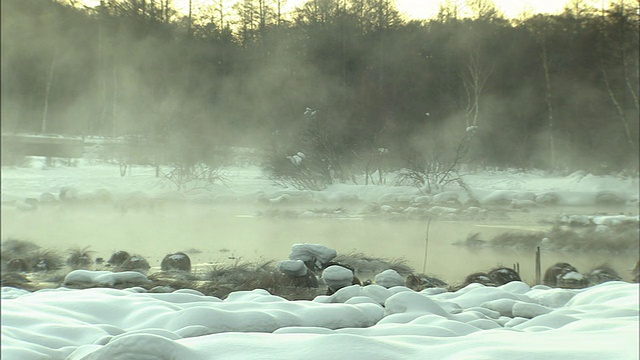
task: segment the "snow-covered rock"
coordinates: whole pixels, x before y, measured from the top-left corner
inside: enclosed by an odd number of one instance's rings
[[[319,270],[325,264],[327,263],[337,256],[336,250],[320,244],[293,244],[289,259],[292,260],[300,260],[308,264],[313,263]]]
[[[278,262],[278,268],[283,274],[294,277],[301,277],[307,275],[307,268],[305,264],[302,260],[286,260]]]
[[[66,275],[64,281],[64,285],[78,285],[82,284],[95,285],[104,285],[111,286],[124,283],[131,284],[144,284],[150,282],[144,274],[134,271],[115,272],[105,271],[75,270]]]
[[[349,286],[353,284],[354,274],[351,270],[339,265],[332,265],[323,270],[321,278],[331,290],[335,291],[342,288]]]
[[[404,278],[396,271],[392,269],[387,269],[376,275],[374,279],[375,283],[386,288],[391,288],[397,286],[404,286]]]

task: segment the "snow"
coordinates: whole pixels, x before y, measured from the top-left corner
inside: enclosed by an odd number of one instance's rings
[[[95,288],[78,290],[62,287],[31,292],[2,286],[2,322],[1,355],[3,359],[263,359],[413,359],[426,358],[449,359],[639,359],[639,285],[615,280],[584,289],[558,289],[516,281],[496,288],[474,283],[452,293],[441,289],[412,290],[400,285],[397,275],[387,271],[375,280],[379,284],[346,286],[331,295],[318,296],[312,301],[289,301],[261,289],[233,292],[223,300],[186,289],[165,293],[150,293],[139,286],[149,281],[142,273],[77,270],[67,273],[64,284],[125,285],[125,289]],[[301,191],[272,184],[254,164],[224,169],[227,182],[188,192],[176,192],[172,183],[156,177],[152,167],[134,166],[128,176],[120,177],[117,165],[81,159],[75,167],[47,166],[43,158],[33,158],[28,167],[2,167],[2,208],[38,212],[27,199],[39,199],[40,203],[57,202],[62,189],[79,201],[112,201],[129,206],[154,200],[217,203],[309,203],[323,205],[349,202],[376,203],[389,214],[409,213],[431,204],[432,213],[455,217],[459,212],[450,202],[464,203],[470,198],[467,190],[453,186],[440,194],[426,194],[416,187],[383,185],[375,186],[336,184],[323,191]],[[485,171],[463,175],[468,188],[479,203],[467,208],[465,213],[480,213],[490,204],[504,203],[530,207],[562,206],[567,223],[609,227],[638,221],[638,178],[618,176],[599,176],[578,172],[566,176],[514,171]],[[333,249],[322,245],[301,242],[293,246],[289,260],[280,262],[280,270],[300,274],[303,261],[329,262],[337,255]],[[622,201],[632,215],[572,215],[570,206],[595,206],[604,201]],[[324,281],[352,279],[353,273],[342,267],[329,268]],[[305,217],[327,216],[321,211],[307,211]]]
[[[400,286],[404,285],[404,279],[399,273],[392,269],[388,269],[383,271],[375,276],[375,283],[385,287],[390,288],[396,286]]]
[[[563,279],[574,280],[583,280],[584,278],[582,274],[572,271],[562,276]]]
[[[322,268],[322,265],[327,263],[337,256],[337,251],[320,244],[293,244],[291,252],[289,256],[289,260],[300,260],[304,262],[309,262],[314,263],[317,268]]]
[[[64,284],[93,284],[111,286],[124,283],[141,284],[149,282],[145,275],[139,272],[131,271],[115,272],[105,271],[74,270],[65,276]]]
[[[430,200],[425,193],[415,187],[386,185],[369,186],[346,184],[335,184],[322,191],[303,191],[279,186],[269,181],[258,166],[252,165],[231,167],[223,169],[223,177],[229,180],[222,184],[213,184],[204,189],[199,189],[183,194],[175,191],[175,185],[166,179],[155,177],[155,167],[134,165],[127,176],[121,177],[117,164],[106,164],[94,160],[80,159],[74,167],[58,166],[48,167],[44,158],[33,157],[28,167],[2,167],[2,203],[30,198],[41,199],[44,194],[58,195],[64,186],[81,199],[110,196],[119,201],[132,201],[144,198],[204,199],[216,202],[238,201],[247,202],[265,200],[281,201],[284,195],[293,201],[310,201],[322,203],[345,198],[354,201],[383,203],[401,198],[412,203],[423,203]],[[577,172],[567,176],[546,174],[534,171],[520,172],[508,170],[488,171],[461,174],[468,188],[481,205],[513,201],[532,201],[539,205],[554,202],[559,205],[580,206],[594,206],[607,195],[616,197],[628,205],[637,206],[639,196],[638,179],[633,177],[615,176],[599,176]],[[439,206],[453,200],[465,203],[469,198],[469,194],[464,188],[452,187],[433,196],[433,202]]]
[[[228,359],[324,359],[328,357],[359,359],[436,358],[531,358],[563,359],[567,356],[583,359],[638,359],[638,341],[639,295],[637,283],[611,282],[580,290],[531,289],[525,283],[517,282],[494,288],[473,284],[454,293],[427,294],[405,289],[386,289],[376,285],[346,287],[331,296],[331,302],[322,296],[313,301],[288,301],[262,290],[235,292],[225,299],[178,291],[164,294],[102,288],[75,290],[63,288],[30,292],[6,287],[2,289],[2,358],[7,359],[144,359],[161,358],[206,359],[212,356]],[[545,304],[566,303],[558,307],[540,305],[541,293],[546,295]],[[386,299],[380,292],[388,292]],[[565,302],[566,294],[572,297]]]
[[[281,272],[289,276],[296,277],[301,277],[306,275],[308,270],[306,266],[302,260],[283,260],[278,263],[278,267]]]

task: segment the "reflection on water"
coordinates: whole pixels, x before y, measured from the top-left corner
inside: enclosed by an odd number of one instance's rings
[[[391,259],[402,258],[418,271],[422,271],[425,254],[427,221],[413,220],[385,220],[370,218],[301,218],[275,219],[250,216],[251,211],[200,205],[182,205],[155,209],[120,212],[111,207],[41,207],[37,212],[22,212],[2,207],[2,240],[12,238],[32,241],[43,247],[63,251],[74,246],[91,246],[95,256],[107,259],[117,249],[144,256],[153,267],[158,267],[163,256],[171,252],[191,250],[192,263],[226,263],[262,260],[282,260],[287,258],[294,243],[318,243],[334,248],[341,254],[356,252],[371,256]],[[473,233],[480,233],[482,239],[489,239],[501,233],[515,229],[542,230],[547,228],[532,218],[527,221],[520,218],[517,223],[507,222],[432,221],[428,233],[427,272],[451,283],[460,283],[468,273],[487,270],[498,265],[511,266],[519,262],[522,279],[532,284],[534,278],[534,255],[532,250],[481,248],[473,248],[451,245]],[[637,254],[549,253],[542,252],[542,270],[558,261],[569,262],[584,272],[599,264],[608,263],[626,280],[632,279],[629,271],[639,258]]]

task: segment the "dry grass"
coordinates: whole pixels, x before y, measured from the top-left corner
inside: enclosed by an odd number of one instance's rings
[[[630,251],[637,253],[640,249],[640,245],[638,235],[638,224],[627,224],[614,227],[612,227],[610,232],[597,232],[594,227],[589,227],[582,229],[567,229],[556,225],[546,236],[551,240],[549,249],[554,250],[596,252],[621,253]]]
[[[521,248],[526,249],[532,249],[539,245],[542,240],[549,235],[543,232],[537,232],[533,233],[529,232],[506,232],[496,236],[490,240],[489,245],[496,247]]]
[[[66,264],[72,269],[88,269],[93,263],[92,255],[94,251],[89,250],[89,246],[83,248],[79,247],[75,247],[69,250],[69,256],[66,261]]]
[[[206,295],[225,299],[231,292],[263,289],[274,295],[290,300],[309,300],[326,293],[326,286],[314,287],[303,279],[288,277],[280,272],[273,260],[251,263],[240,263],[212,266],[197,274],[180,271],[162,271],[149,275],[150,283],[142,286],[148,290],[158,287],[167,287],[167,289],[195,289]],[[499,235],[488,241],[480,240],[478,234],[471,234],[465,243],[486,246],[532,248],[540,244],[543,238],[548,237],[553,240],[544,243],[549,249],[596,251],[638,251],[637,224],[614,227],[609,233],[595,232],[593,228],[570,228],[555,226],[548,232],[509,232]],[[43,250],[37,245],[28,241],[10,239],[2,243],[2,261],[3,269],[9,260],[15,258],[24,258],[32,265],[31,273],[22,274],[2,272],[2,286],[14,286],[32,291],[40,289],[60,286],[69,270],[64,264],[62,259],[55,251]],[[416,288],[432,287],[424,281],[428,276],[415,273],[404,258],[390,259],[370,256],[360,252],[339,255],[332,261],[354,268],[357,276],[362,280],[372,279],[377,274],[388,269],[394,270],[404,277],[415,275]],[[71,248],[69,260],[71,268],[76,268],[92,252],[87,248]],[[469,276],[462,285],[444,286],[454,291],[472,282],[482,282],[473,276]],[[48,266],[47,271],[36,272],[35,265],[42,261]],[[614,271],[606,271],[607,275],[617,276]],[[112,271],[124,270],[116,266]],[[600,269],[609,270],[605,265]]]
[[[529,232],[515,232],[511,231],[502,233],[487,241],[480,239],[479,233],[470,234],[465,241],[454,243],[460,245],[476,247],[496,247],[522,249],[535,249],[538,245],[547,250],[552,250],[570,252],[594,252],[609,253],[638,252],[640,248],[638,223],[627,223],[614,227],[610,227],[608,231],[597,231],[595,226],[575,227],[570,227],[555,225],[549,231]]]
[[[47,249],[43,249],[38,245],[30,241],[13,239],[9,239],[2,242],[0,250],[0,262],[2,271],[6,270],[6,264],[13,259],[23,259],[26,263],[30,271],[54,271],[62,268],[64,264],[62,258],[57,251]]]
[[[205,282],[200,286],[198,290],[206,294],[222,298],[226,297],[229,293],[236,291],[246,291],[256,289],[263,289],[268,291],[272,294],[277,295],[289,300],[297,300],[301,299],[310,300],[318,295],[318,289],[296,286],[292,278],[286,276],[279,271],[272,261],[266,261],[261,263],[242,263],[225,266],[214,266],[209,269],[202,278]]]
[[[12,239],[7,239],[1,243],[1,255],[2,261],[8,261],[13,258],[25,258],[30,256],[39,251],[40,247],[34,243],[29,241],[24,240]]]
[[[62,256],[58,252],[54,250],[49,249],[47,250],[41,250],[37,252],[35,264],[36,269],[40,271],[56,271],[62,269],[64,265],[63,263]]]
[[[272,260],[259,263],[238,263],[226,266],[214,266],[208,269],[205,274],[200,276],[182,271],[162,271],[149,275],[150,284],[144,285],[145,289],[150,290],[157,286],[167,286],[173,289],[195,289],[206,295],[224,298],[231,292],[263,289],[289,300],[310,300],[323,293],[324,289],[305,287],[301,281],[286,276],[279,271]],[[3,271],[0,280],[2,286],[11,286],[33,291],[41,289],[62,286],[65,277],[70,270],[87,267],[92,264],[89,248],[74,248],[69,251],[69,257],[66,263],[70,266],[65,268],[63,258],[54,251],[48,250],[41,250],[39,246],[28,241],[18,240],[8,240],[2,243],[2,270],[10,259],[20,258],[25,260],[29,265],[28,272],[23,274],[13,272]],[[111,271],[130,270],[125,263],[122,267],[115,266]],[[46,264],[46,268],[37,268],[38,263]],[[124,284],[117,288],[129,286]],[[132,256],[136,258],[142,258],[138,256]],[[90,285],[86,287],[95,287]]]

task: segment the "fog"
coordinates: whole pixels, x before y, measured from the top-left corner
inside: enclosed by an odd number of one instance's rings
[[[124,1],[105,2],[105,7],[74,8],[54,1],[10,0],[2,3],[2,126],[3,132],[50,132],[67,134],[136,137],[150,143],[145,155],[166,163],[203,160],[214,157],[219,145],[246,145],[266,151],[319,151],[304,137],[311,129],[303,115],[305,108],[315,109],[328,132],[313,135],[326,136],[341,167],[362,167],[376,148],[390,149],[388,166],[396,169],[406,165],[408,154],[450,150],[433,150],[434,139],[453,144],[465,141],[468,124],[478,125],[467,161],[484,166],[601,171],[637,170],[638,137],[637,78],[637,28],[633,26],[633,7],[610,7],[606,23],[611,29],[597,34],[602,9],[569,9],[559,15],[539,15],[513,23],[499,17],[457,18],[444,17],[424,23],[407,21],[391,6],[379,20],[375,6],[357,14],[355,4],[348,3],[345,17],[331,8],[315,8],[302,4],[296,11],[277,17],[271,3],[259,19],[246,16],[251,2],[218,14],[215,7],[194,12],[191,20],[165,4]],[[549,21],[544,45],[540,40],[540,21]],[[574,38],[564,38],[565,27],[576,28]]]
[[[126,139],[126,150],[102,152],[91,161],[162,167],[188,171],[201,162],[215,170],[238,162],[229,149],[240,146],[254,149],[251,160],[278,184],[316,191],[338,183],[363,184],[396,184],[396,172],[406,170],[412,177],[403,185],[417,185],[436,194],[464,168],[481,171],[516,168],[524,172],[540,170],[568,175],[579,169],[596,174],[638,175],[637,16],[633,7],[612,6],[605,15],[587,6],[557,15],[538,15],[516,22],[498,16],[457,18],[445,14],[429,22],[407,22],[392,8],[357,9],[353,1],[342,11],[304,7],[280,19],[272,9],[259,15],[241,6],[221,18],[215,11],[196,13],[190,20],[160,2],[107,1],[104,8],[73,8],[62,1],[2,0],[2,133],[45,133]],[[40,207],[39,211],[26,213],[2,207],[2,238],[26,239],[48,248],[63,249],[78,245],[90,245],[96,256],[107,258],[117,249],[141,254],[155,265],[168,252],[193,250],[194,262],[211,264],[286,259],[293,243],[320,243],[344,253],[359,252],[383,258],[403,258],[419,272],[424,260],[426,223],[418,220],[332,219],[272,219],[255,215],[262,209],[247,205],[232,208],[176,205],[123,211],[92,205],[58,208]],[[516,250],[474,249],[450,245],[478,232],[487,239],[515,226],[525,231],[540,230],[539,214],[482,227],[470,221],[435,221],[430,225],[427,271],[455,283],[471,272],[520,263],[524,280],[533,279],[533,254]],[[606,261],[626,277],[638,254],[613,255],[575,254],[543,254],[543,266],[566,260],[585,271]],[[24,159],[3,149],[3,166],[20,166]],[[295,168],[286,157],[301,151],[306,156],[303,165]]]

